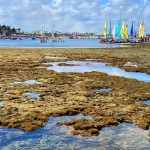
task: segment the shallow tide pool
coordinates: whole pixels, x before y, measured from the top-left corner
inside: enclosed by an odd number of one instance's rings
[[[29,150],[27,149],[33,150],[37,149],[44,150],[55,150],[53,149],[60,150],[67,150],[65,149],[72,150],[85,150],[90,149],[88,150],[110,149],[123,149],[121,150],[130,149],[148,149],[150,146],[150,144],[147,139],[148,137],[147,135],[148,131],[139,129],[137,126],[130,124],[123,123],[116,127],[108,127],[104,128],[100,131],[100,135],[96,137],[84,137],[72,135],[70,132],[72,129],[71,127],[61,126],[57,126],[56,124],[57,122],[61,122],[68,121],[74,119],[80,119],[89,118],[90,120],[90,116],[85,117],[81,114],[74,116],[51,117],[44,127],[35,131],[31,132],[25,132],[20,130],[14,129],[8,129],[4,127],[0,127],[0,149],[3,150]]]
[[[41,99],[40,98],[40,94],[28,92],[25,92],[27,93],[23,93],[29,98]]]
[[[146,100],[148,101],[140,101],[140,102],[145,104],[149,106],[150,106],[150,100]]]
[[[23,84],[32,85],[37,84],[41,84],[41,82],[37,82],[36,80],[29,80],[21,82],[16,81],[10,84]]]
[[[108,66],[104,63],[96,62],[86,61],[82,62],[84,61],[67,61],[66,64],[74,64],[74,66],[59,66],[57,65],[61,62],[53,62],[47,63],[45,64],[50,64],[53,66],[47,67],[47,70],[53,70],[57,72],[80,72],[78,73],[90,72],[94,71],[106,73],[111,76],[121,76],[127,78],[131,78],[139,80],[139,81],[150,82],[150,75],[146,74],[147,73],[133,72],[128,72],[124,70],[117,67]]]

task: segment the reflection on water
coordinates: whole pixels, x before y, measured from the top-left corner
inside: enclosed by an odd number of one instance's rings
[[[45,56],[45,58],[52,59],[67,59],[67,57],[61,57],[49,56]]]
[[[13,129],[9,129],[2,127],[0,127],[0,149],[3,150],[21,150],[19,149],[25,150],[29,150],[27,149],[33,150],[37,149],[43,150],[47,149],[48,150],[60,149],[64,150],[71,149],[81,150],[81,149],[85,150],[90,149],[88,150],[110,149],[140,149],[149,148],[150,144],[147,139],[148,137],[147,135],[148,131],[142,130],[140,129],[136,126],[129,124],[123,123],[116,127],[110,127],[104,128],[100,131],[100,135],[96,137],[84,137],[71,135],[70,131],[73,129],[71,127],[63,126],[56,126],[57,121],[58,122],[62,122],[67,121],[74,119],[82,119],[85,117],[84,116],[80,114],[81,115],[67,117],[69,116],[67,116],[50,118],[48,122],[46,123],[45,127],[32,132],[26,132],[19,130]]]
[[[0,105],[1,105],[6,103],[4,101],[0,101]]]
[[[108,75],[115,76],[121,76],[127,78],[131,78],[136,79],[140,81],[150,82],[150,75],[149,75],[145,73],[132,72],[128,72],[124,70],[117,67],[108,66],[104,63],[96,62],[85,61],[87,62],[75,61],[68,61],[65,63],[69,64],[73,64],[78,65],[80,66],[58,66],[58,63],[60,62],[52,62],[48,64],[51,64],[52,66],[46,68],[49,70],[53,70],[59,72],[80,72],[80,73],[96,71],[99,72],[107,73]]]
[[[27,92],[28,93],[23,93],[29,98],[41,99],[40,98],[40,94]]]
[[[145,104],[149,106],[150,106],[150,100],[146,100],[148,101],[140,101],[140,102]]]
[[[111,88],[98,88],[94,89],[94,91],[95,91],[108,92],[112,90]]]
[[[16,82],[16,81],[11,84],[27,84],[32,85],[37,84],[41,84],[41,82],[37,82],[36,80],[26,80],[28,81],[20,82]]]

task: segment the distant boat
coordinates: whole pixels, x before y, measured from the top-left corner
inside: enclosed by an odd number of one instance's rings
[[[45,43],[46,41],[44,37],[43,25],[42,28],[41,34],[40,43]]]
[[[134,37],[134,30],[133,19],[132,21],[131,30],[130,31],[130,35],[133,40]]]
[[[51,41],[52,42],[57,42],[56,38],[52,32]]]
[[[37,39],[35,37],[31,37],[32,41],[33,40]]]
[[[146,31],[144,23],[144,21],[142,21],[139,27],[139,38],[145,38],[146,36]]]
[[[51,42],[57,42],[56,37],[54,35],[54,24],[53,26],[53,30],[51,38]]]
[[[45,43],[47,41],[43,38],[40,38],[40,43]]]
[[[15,37],[12,37],[11,40],[17,40],[19,38]]]
[[[78,35],[77,32],[75,32],[73,37],[74,39],[78,39]]]
[[[73,39],[73,35],[71,35],[67,38],[69,39]]]
[[[104,26],[104,34],[103,32],[104,35],[105,40],[107,37],[107,26],[106,19],[105,17]]]
[[[121,22],[121,17],[118,22],[118,26],[116,30],[116,20],[115,22],[113,30],[111,30],[111,20],[110,23],[110,28],[109,33],[110,37],[107,36],[107,29],[106,18],[104,21],[104,32],[103,37],[100,38],[99,43],[113,43],[111,44],[116,43],[137,43],[150,42],[150,38],[148,36],[147,38],[146,32],[146,28],[144,24],[144,21],[141,21],[140,25],[138,21],[138,23],[137,27],[135,27],[135,23],[132,21],[130,33],[129,32],[128,28],[128,24],[127,20]]]

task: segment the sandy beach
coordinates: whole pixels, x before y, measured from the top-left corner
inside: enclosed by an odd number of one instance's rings
[[[54,57],[59,57],[60,66],[65,66],[67,60],[84,61],[87,59],[91,61],[108,63],[109,66],[116,66],[127,71],[140,72],[150,74],[150,50],[149,45],[144,44],[142,45],[135,45],[126,48],[100,49],[42,49],[0,49],[0,100],[4,103],[0,105],[0,125],[10,128],[16,128],[27,131],[31,131],[43,127],[50,117],[67,115],[69,116],[82,113],[85,116],[90,116],[94,119],[76,120],[65,122],[59,122],[56,124],[71,126],[74,128],[71,132],[76,135],[89,136],[98,135],[103,127],[112,126],[116,126],[122,123],[122,122],[136,124],[140,128],[144,130],[148,130],[150,125],[150,107],[145,104],[139,102],[139,100],[150,100],[150,82],[141,82],[134,79],[128,79],[123,77],[113,76],[109,76],[105,73],[98,72],[72,73],[59,73],[51,70],[47,70],[45,67],[50,66],[47,62],[54,62],[59,60]],[[29,97],[25,94],[31,92],[40,94],[40,99]],[[108,92],[96,90],[101,88],[110,88],[112,89]],[[26,81],[30,81],[35,80],[36,84],[22,84]]]

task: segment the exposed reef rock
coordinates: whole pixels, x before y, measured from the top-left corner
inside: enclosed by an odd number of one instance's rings
[[[104,127],[111,126],[116,126],[123,122],[132,123],[138,125],[140,129],[148,130],[150,125],[150,107],[139,102],[139,100],[150,100],[150,83],[140,82],[134,79],[127,79],[122,77],[110,76],[104,73],[95,72],[83,73],[58,73],[50,70],[46,70],[46,68],[40,68],[39,66],[45,67],[50,65],[45,63],[54,61],[55,60],[45,58],[45,56],[63,56],[68,58],[64,60],[78,60],[83,61],[86,59],[95,59],[95,61],[108,62],[109,65],[116,66],[123,68],[128,71],[145,72],[150,74],[150,53],[149,48],[146,44],[145,46],[138,46],[129,48],[113,49],[37,49],[0,49],[0,55],[4,56],[1,60],[0,69],[0,101],[4,101],[6,103],[0,104],[0,125],[10,128],[16,128],[28,131],[32,131],[42,127],[48,121],[49,117],[69,115],[69,116],[76,115],[81,113],[85,116],[91,116],[93,120],[85,119],[72,120],[67,122],[58,123],[58,125],[65,125],[73,127],[72,134],[77,135],[79,134],[83,136],[91,136],[100,134],[100,130]],[[38,100],[34,98],[28,98],[23,94],[26,92],[30,92],[40,94],[40,99]],[[29,80],[35,80],[41,84],[34,84],[30,85],[26,84],[11,84],[16,81],[21,82]],[[107,92],[93,90],[97,88],[110,88],[113,89]],[[134,62],[139,67],[127,66],[123,66],[128,62]],[[68,65],[62,59],[60,65]]]

